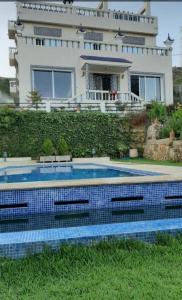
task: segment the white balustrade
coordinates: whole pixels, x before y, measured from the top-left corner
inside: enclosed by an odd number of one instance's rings
[[[81,16],[90,17],[107,18],[122,21],[128,21],[140,23],[146,23],[151,24],[155,23],[156,18],[155,17],[140,15],[123,11],[123,12],[118,11],[104,10],[91,8],[77,7],[66,5],[54,4],[44,3],[46,4],[40,3],[31,3],[23,2],[25,3],[21,3],[21,6],[26,9],[37,10],[47,12],[66,14],[71,14]]]
[[[14,54],[17,53],[17,48],[13,47],[9,47],[9,52],[10,54]]]
[[[52,99],[44,99],[36,108],[36,105],[32,105],[30,101],[25,103],[21,103],[18,109],[33,110],[41,110],[49,112],[52,111],[75,111],[79,108],[84,111],[97,111],[115,113],[125,113],[133,111],[140,111],[145,109],[145,103],[143,99],[136,95],[132,93],[123,93],[119,90],[114,96],[108,91],[93,90],[89,90],[73,97],[68,99],[62,99],[58,100]],[[86,94],[88,97],[87,99]]]
[[[166,47],[150,47],[126,46],[117,44],[113,44],[100,42],[95,42],[85,41],[82,47],[82,43],[78,40],[52,39],[54,38],[44,38],[29,36],[23,36],[22,38],[24,39],[26,44],[28,45],[46,47],[54,47],[52,48],[59,47],[77,49],[83,49],[89,51],[96,51],[103,52],[107,51],[113,53],[122,53],[132,55],[150,55],[155,56],[153,55],[164,56],[168,56],[170,50],[165,48]],[[12,52],[17,52],[16,48],[10,48]]]

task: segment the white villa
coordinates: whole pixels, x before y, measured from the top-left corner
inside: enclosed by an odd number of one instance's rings
[[[151,15],[150,2],[144,0],[144,5],[138,13],[108,10],[108,1],[101,1],[97,8],[79,7],[73,5],[72,1],[62,4],[43,2],[17,2],[17,21],[9,21],[8,28],[9,38],[15,40],[16,48],[9,48],[9,57],[10,65],[16,67],[16,82],[12,83],[14,91],[19,96],[19,106],[28,106],[27,94],[31,91],[39,91],[48,111],[53,107],[59,107],[63,106],[67,109],[71,109],[74,104],[88,105],[93,108],[99,106],[102,111],[112,111],[116,101],[120,101],[133,109],[142,109],[146,103],[156,99],[169,105],[173,103],[172,70],[172,41],[169,37],[165,42],[165,47],[157,47],[156,42],[156,37],[158,33],[158,19]]]

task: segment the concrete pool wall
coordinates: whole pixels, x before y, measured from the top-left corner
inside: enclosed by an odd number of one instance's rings
[[[3,190],[0,191],[0,216],[28,214],[43,213],[51,213],[59,211],[76,211],[81,210],[96,209],[126,207],[131,207],[143,205],[153,205],[175,203],[182,204],[182,182],[160,182],[158,183],[118,184],[76,186],[74,187],[61,187],[39,188]]]

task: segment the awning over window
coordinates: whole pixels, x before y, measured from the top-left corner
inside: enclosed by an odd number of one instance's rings
[[[122,73],[130,67],[131,67],[132,62],[126,59],[122,58],[111,57],[95,56],[81,55],[80,58],[85,61],[84,62],[81,67],[81,68],[84,72],[87,63],[89,66],[89,71],[92,72],[108,72],[112,74],[115,73]]]
[[[80,57],[85,60],[99,61],[106,62],[122,63],[131,64],[132,62],[123,58],[119,58],[107,57],[93,56],[81,55]]]

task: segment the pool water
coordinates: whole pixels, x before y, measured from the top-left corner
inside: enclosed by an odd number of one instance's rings
[[[107,224],[128,223],[128,227],[131,222],[137,223],[137,222],[153,220],[165,220],[166,222],[170,219],[181,218],[182,221],[182,205],[175,205],[172,204],[168,205],[163,205],[137,206],[133,207],[129,206],[124,208],[110,208],[94,210],[90,210],[70,212],[63,212],[35,214],[30,215],[8,216],[0,216],[0,233],[25,231],[40,230],[55,228],[63,228],[76,227],[96,225],[103,224]]]
[[[40,164],[36,164],[38,165],[15,167],[9,167],[0,169],[0,183],[30,182],[39,181],[46,181],[65,180],[88,179],[105,178],[138,176],[155,175],[149,172],[144,172],[133,170],[129,170],[121,168],[92,164]]]

